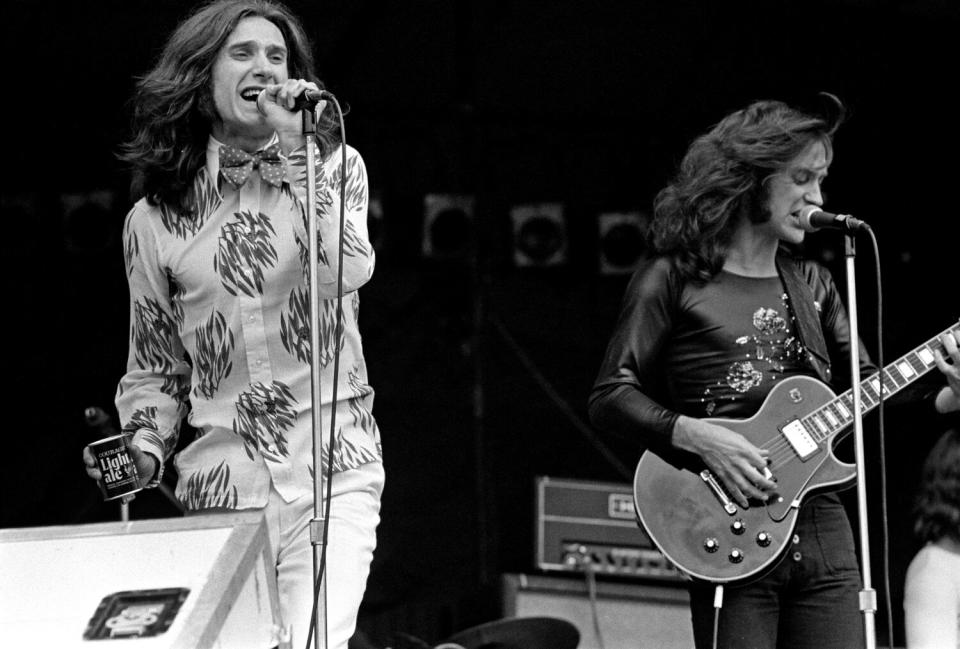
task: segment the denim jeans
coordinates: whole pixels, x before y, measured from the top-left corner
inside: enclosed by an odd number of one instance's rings
[[[856,649],[864,645],[863,616],[859,608],[859,593],[861,582],[850,524],[839,500],[834,494],[814,498],[801,507],[793,541],[779,565],[762,579],[744,586],[726,588],[720,613],[717,648],[724,649]],[[691,587],[691,609],[696,649],[710,649],[713,645],[714,585],[697,584]]]

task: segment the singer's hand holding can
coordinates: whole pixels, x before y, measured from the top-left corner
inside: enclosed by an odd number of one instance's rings
[[[107,501],[130,495],[142,490],[140,476],[129,449],[132,441],[132,434],[119,434],[90,443],[89,447],[101,476],[98,483],[104,498]]]

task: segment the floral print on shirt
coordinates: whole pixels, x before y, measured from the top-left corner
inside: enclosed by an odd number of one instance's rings
[[[752,314],[751,323],[755,333],[738,337],[735,342],[743,351],[743,359],[732,362],[727,369],[725,375],[705,390],[702,399],[707,417],[712,415],[717,406],[717,400],[737,400],[739,396],[760,385],[766,380],[774,382],[782,378],[786,363],[793,365],[806,360],[805,349],[796,336],[792,334],[787,318],[777,308],[761,307]],[[783,293],[781,309],[788,314],[787,295]]]

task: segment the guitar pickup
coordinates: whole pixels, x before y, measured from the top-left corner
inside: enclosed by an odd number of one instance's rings
[[[709,470],[705,469],[699,473],[701,478],[711,489],[722,505],[724,509],[729,515],[733,515],[737,513],[737,507],[727,495],[719,483]]]
[[[781,431],[795,452],[801,460],[805,460],[815,454],[819,450],[819,446],[806,429],[798,418],[790,422],[781,428]]]

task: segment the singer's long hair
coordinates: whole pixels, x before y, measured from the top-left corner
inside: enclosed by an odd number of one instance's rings
[[[953,427],[941,436],[926,458],[921,474],[921,483],[916,497],[914,510],[916,517],[914,530],[917,537],[924,542],[935,542],[947,537],[960,543],[960,428]]]
[[[133,172],[131,189],[134,199],[144,196],[151,205],[164,204],[176,210],[183,216],[192,216],[195,210],[192,194],[195,175],[205,164],[208,139],[214,120],[218,119],[212,93],[212,70],[221,49],[241,20],[250,17],[261,17],[275,24],[282,34],[288,51],[288,73],[291,78],[301,78],[322,85],[315,75],[311,46],[300,22],[286,7],[272,0],[217,0],[201,6],[179,24],[167,41],[155,66],[138,80],[133,100],[132,137],[121,145],[119,158],[131,165]],[[334,145],[337,131],[328,106],[321,117],[316,133],[324,154]]]
[[[779,101],[758,101],[729,115],[690,145],[673,180],[657,194],[647,243],[653,252],[671,256],[681,277],[698,282],[708,281],[720,271],[734,230],[741,214],[758,224],[770,218],[766,203],[768,193],[766,180],[803,152],[814,142],[823,142],[829,160],[832,156],[832,138],[846,111],[838,98],[822,92],[822,115],[799,110]]]

